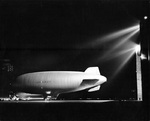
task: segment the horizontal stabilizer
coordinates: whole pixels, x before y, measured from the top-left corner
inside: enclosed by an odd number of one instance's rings
[[[88,92],[92,92],[97,91],[100,89],[100,85],[97,86],[88,90]]]
[[[85,72],[85,73],[89,73],[98,74],[100,75],[100,72],[98,67],[90,67],[86,69]]]

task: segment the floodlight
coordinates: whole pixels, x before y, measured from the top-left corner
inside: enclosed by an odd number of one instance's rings
[[[141,46],[140,45],[136,45],[135,48],[135,50],[136,54],[140,55],[141,51]]]
[[[147,18],[148,20],[148,16],[144,16],[145,21]]]

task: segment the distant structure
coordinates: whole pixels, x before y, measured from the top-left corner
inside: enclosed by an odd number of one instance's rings
[[[137,84],[137,99],[138,101],[142,101],[143,100],[142,93],[142,80],[141,67],[141,61],[140,52],[140,48],[136,51],[136,70]],[[140,45],[138,46],[140,47]]]
[[[11,82],[13,78],[12,79],[13,76],[14,66],[12,65],[10,60],[8,59],[1,59],[0,62],[0,80],[1,78],[0,83],[0,96],[8,96],[10,90],[11,84]]]

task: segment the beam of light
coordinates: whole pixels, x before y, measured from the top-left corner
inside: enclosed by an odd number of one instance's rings
[[[101,38],[101,40],[106,41],[107,41],[118,38],[133,31],[138,30],[139,30],[140,26],[139,28],[139,24],[134,26],[121,30],[118,31],[107,35]]]
[[[135,47],[138,45],[134,43],[135,42],[129,41],[128,42],[123,45],[123,46],[116,50],[112,55],[112,53],[108,56],[110,57],[106,57],[109,58],[106,60],[109,60],[119,57],[123,56],[128,53],[134,51],[135,53]]]
[[[97,47],[102,44],[109,42],[123,36],[130,33],[130,32],[135,31],[139,31],[140,30],[140,26],[139,23],[135,25],[121,30],[119,30],[115,32],[107,34],[106,35],[93,40],[89,42],[85,45],[86,44],[82,45],[82,48],[93,47],[93,48]]]
[[[120,71],[122,71],[120,70],[124,67],[134,54],[136,52],[134,51],[130,51],[129,54],[127,54],[126,58],[119,66],[115,71],[112,76],[111,78],[114,78],[116,74]]]
[[[139,30],[138,29],[134,31],[120,40],[120,42],[118,43],[110,49],[110,50],[105,53],[105,55],[101,57],[101,59],[105,59],[108,58],[109,55],[112,54],[113,51],[115,51],[115,49],[119,47],[129,40],[129,39],[135,35]]]
[[[137,44],[131,41],[130,41],[125,45],[124,45],[126,49],[121,51],[121,52],[116,53],[116,57],[121,56],[119,58],[121,59],[118,59],[118,62],[120,62],[120,64],[118,64],[118,66],[112,75],[111,79],[115,77],[115,75],[119,73],[120,70],[121,72],[121,70],[128,62],[133,56],[135,53],[135,48],[137,45]]]
[[[122,50],[116,53],[111,56],[109,56],[108,60],[110,60],[116,58],[120,56],[122,56],[127,53],[130,52],[134,51],[134,48],[129,48],[131,49]]]
[[[136,30],[139,31],[140,27],[140,25],[138,24],[134,25],[136,26],[129,27],[125,29],[119,30],[115,32],[108,34],[102,37],[98,38],[93,41],[88,43],[85,45],[84,46],[84,47],[93,46],[94,47],[100,45],[100,44],[108,42],[118,38],[127,34],[131,32]]]
[[[138,29],[134,31],[127,36],[120,40],[121,41],[117,44],[115,44],[117,45],[113,47],[113,49],[117,48],[123,44],[127,41],[139,31],[139,29]]]

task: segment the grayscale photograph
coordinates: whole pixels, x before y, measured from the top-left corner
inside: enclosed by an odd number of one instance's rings
[[[87,0],[0,0],[0,30],[1,34],[0,43],[0,121],[60,121],[105,121],[132,120],[141,121],[150,120],[149,104],[150,94],[148,90],[149,79],[150,43],[149,44],[150,36],[149,32],[150,20],[150,2],[147,0]]]

